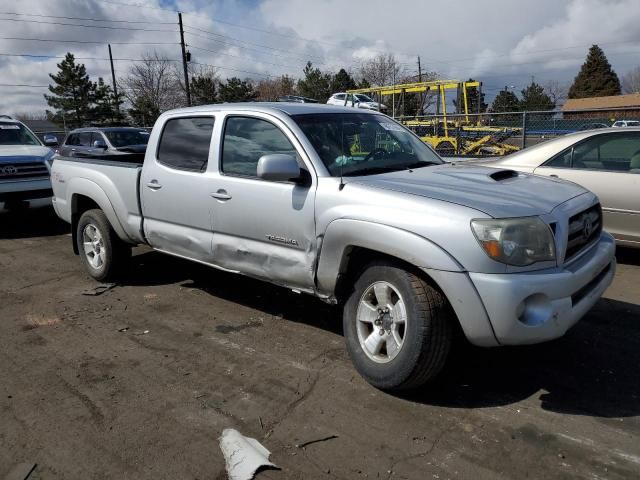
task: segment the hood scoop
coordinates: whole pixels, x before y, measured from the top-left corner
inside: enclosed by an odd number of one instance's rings
[[[489,176],[494,180],[498,182],[518,177],[519,175],[520,174],[516,171],[512,170],[498,170],[495,172],[490,174]]]

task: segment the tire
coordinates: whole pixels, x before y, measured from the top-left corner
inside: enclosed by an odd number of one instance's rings
[[[131,255],[131,247],[122,241],[117,235],[111,226],[103,211],[98,209],[92,209],[83,213],[77,224],[76,237],[78,250],[83,264],[91,277],[99,281],[110,281],[116,279],[126,266]],[[85,250],[85,243],[92,243]]]
[[[354,284],[353,290],[344,307],[343,324],[347,348],[355,368],[370,384],[383,390],[406,390],[420,387],[434,378],[443,368],[453,344],[455,315],[449,303],[443,294],[419,277],[394,263],[381,261],[371,263],[364,268]],[[381,305],[392,305],[386,314]]]

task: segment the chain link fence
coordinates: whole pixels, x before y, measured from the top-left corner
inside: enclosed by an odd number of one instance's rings
[[[629,126],[640,126],[640,107],[599,110],[549,111],[505,112],[498,113],[427,115],[416,117],[396,117],[397,120],[405,124],[443,156],[471,157],[502,156],[566,134],[584,130],[617,126],[622,122]]]

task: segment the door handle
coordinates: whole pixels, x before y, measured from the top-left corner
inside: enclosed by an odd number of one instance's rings
[[[210,193],[210,196],[216,199],[225,201],[230,199],[233,197],[227,193],[226,190],[221,189],[216,192],[214,192]]]
[[[555,178],[559,178],[559,176],[555,174],[551,174],[548,176]]]
[[[153,190],[158,190],[163,187],[162,186],[162,185],[157,182],[157,180],[154,180],[146,184],[147,187]]]

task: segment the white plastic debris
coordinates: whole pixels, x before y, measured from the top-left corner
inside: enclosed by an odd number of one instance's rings
[[[220,438],[220,447],[225,458],[227,472],[229,480],[251,480],[260,467],[265,466],[279,468],[268,460],[271,453],[256,440],[252,438],[245,437],[236,430],[232,429],[225,429]]]

